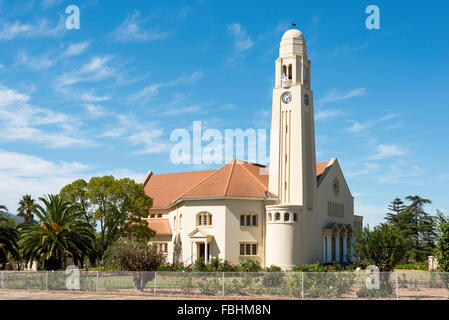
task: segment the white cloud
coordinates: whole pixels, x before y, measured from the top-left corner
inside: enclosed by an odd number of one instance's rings
[[[90,91],[82,93],[81,95],[81,99],[88,102],[100,102],[110,100],[110,97],[108,96],[97,96],[95,93],[95,89],[91,89]]]
[[[84,41],[86,42],[74,43],[69,45],[64,54],[67,56],[78,55],[85,51],[89,47],[90,43],[89,41]]]
[[[29,56],[23,51],[21,51],[18,55],[17,65],[23,65],[33,70],[38,70],[47,69],[54,65],[56,61],[53,59],[51,59],[47,56],[39,56],[41,57],[33,56]]]
[[[321,104],[326,104],[334,102],[341,101],[345,100],[364,95],[366,93],[366,89],[362,87],[363,88],[357,88],[349,91],[345,93],[338,93],[336,89],[335,88],[333,89],[323,98],[320,101]]]
[[[168,115],[176,115],[188,113],[197,113],[200,111],[200,107],[198,105],[195,105],[191,106],[169,110],[164,114]]]
[[[0,141],[14,141],[35,142],[54,148],[72,145],[88,145],[92,143],[78,134],[78,129],[80,122],[75,118],[66,114],[35,106],[28,103],[31,98],[27,95],[0,85]]]
[[[324,110],[317,113],[316,112],[315,119],[317,121],[319,121],[332,119],[341,115],[341,111],[339,110]]]
[[[245,51],[251,48],[254,44],[254,43],[247,34],[246,30],[238,23],[227,24],[227,28],[230,35],[233,36],[234,40],[234,46],[236,50],[240,52]]]
[[[79,68],[73,70],[69,72],[62,74],[57,80],[57,86],[63,86],[72,85],[81,82],[87,82],[100,81],[110,77],[118,77],[117,70],[108,64],[112,61],[112,57],[108,55],[104,56],[97,56],[93,57],[90,61]]]
[[[408,152],[402,148],[398,146],[394,145],[388,145],[380,144],[377,148],[377,152],[368,159],[373,160],[377,160],[392,157],[405,155]]]
[[[166,38],[170,33],[166,31],[160,31],[160,27],[149,28],[145,28],[146,21],[139,18],[140,16],[140,11],[135,10],[133,14],[129,14],[123,23],[113,32],[113,36],[116,41],[125,42],[132,42],[134,41],[139,42],[152,41],[161,39]]]
[[[132,101],[139,101],[142,103],[147,103],[151,97],[158,95],[159,91],[159,88],[163,85],[161,84],[154,84],[145,87],[141,90],[135,94],[130,97],[131,102]]]
[[[377,224],[385,222],[384,218],[385,218],[387,210],[387,206],[380,206],[368,204],[359,201],[355,197],[354,208],[354,214],[363,216],[363,225],[364,227],[369,225],[371,230]]]
[[[369,121],[365,123],[360,123],[352,120],[348,120],[353,123],[350,127],[346,129],[347,132],[357,134],[361,133],[365,133],[371,128],[375,125],[381,123],[391,120],[395,119],[399,116],[395,114],[389,114],[385,116],[374,120]],[[394,126],[390,128],[394,128],[396,126]]]
[[[63,35],[66,30],[64,17],[61,15],[58,22],[55,26],[51,26],[48,20],[44,19],[39,20],[36,24],[24,24],[18,21],[12,22],[5,22],[0,25],[0,40],[11,40],[17,38],[32,38],[51,37],[55,37]]]
[[[8,88],[0,84],[0,107],[8,105],[19,102],[20,103],[25,103],[29,101],[29,96],[25,94],[19,93],[16,91]]]
[[[55,162],[46,160],[36,156],[6,151],[0,149],[0,179],[2,182],[0,185],[0,203],[6,205],[12,213],[16,210],[18,201],[25,194],[30,194],[35,198],[48,194],[58,194],[61,188],[77,179],[83,179],[88,180],[93,176],[112,175],[117,178],[129,177],[140,183],[145,174],[136,172],[126,169],[117,169],[98,171],[94,171],[92,166],[76,162]]]

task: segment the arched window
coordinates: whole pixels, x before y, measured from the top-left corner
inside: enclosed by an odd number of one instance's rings
[[[280,221],[281,220],[281,216],[279,212],[276,212],[275,215],[275,221]]]
[[[283,80],[287,78],[287,68],[284,64],[282,67],[282,72],[281,79],[283,79]]]
[[[293,221],[296,222],[297,222],[297,213],[293,213]]]
[[[182,228],[182,214],[180,214],[179,219],[179,223],[178,221],[179,227],[180,228]]]
[[[287,211],[285,214],[284,212],[284,221],[289,221],[290,219],[290,215]]]
[[[212,224],[212,214],[208,212],[201,212],[197,214],[197,226],[211,226]]]
[[[268,213],[268,221],[272,221],[272,213],[270,213],[272,212]]]
[[[174,229],[178,228],[177,227],[176,222],[176,218],[175,216],[173,221]]]
[[[291,81],[292,77],[292,64],[289,64],[288,69],[288,79],[290,79]]]

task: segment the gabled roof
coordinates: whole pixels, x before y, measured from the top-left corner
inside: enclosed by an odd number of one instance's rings
[[[171,235],[172,233],[171,227],[168,219],[146,219],[148,223],[149,228],[155,230],[157,235]]]
[[[276,198],[276,195],[270,194],[268,190],[269,167],[253,163],[246,162],[235,159],[216,170],[212,170],[163,174],[149,174],[145,180],[145,190],[146,194],[153,198],[153,209],[160,209],[168,207],[174,202],[181,199],[220,197],[268,198]],[[317,163],[317,177],[318,179],[328,166],[328,162]]]

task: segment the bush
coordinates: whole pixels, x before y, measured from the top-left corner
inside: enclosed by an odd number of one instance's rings
[[[412,262],[408,263],[401,263],[396,265],[395,268],[396,269],[418,270],[428,270],[428,262]]]
[[[240,265],[240,271],[247,272],[258,272],[262,271],[262,268],[259,261],[252,259],[246,259],[248,260],[243,260]]]
[[[265,268],[265,271],[268,272],[282,272],[282,271],[281,267],[275,265],[271,265],[270,267]]]
[[[220,289],[222,285],[220,281],[216,278],[204,278],[198,283],[201,294],[208,295],[215,295]]]
[[[171,271],[178,272],[191,272],[192,270],[192,268],[190,264],[186,266],[183,262],[179,262],[181,263],[172,263],[174,264],[168,263],[164,264],[158,267],[157,271],[162,271],[167,272]]]

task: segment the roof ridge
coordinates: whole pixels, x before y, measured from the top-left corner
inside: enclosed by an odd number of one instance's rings
[[[184,195],[191,191],[200,185],[214,175],[224,168],[227,164],[225,164],[220,168],[215,170],[210,174],[202,180],[193,186],[189,189],[179,195],[175,200],[179,199],[180,198]]]
[[[224,196],[226,195],[228,190],[231,178],[236,164],[236,159],[232,159],[234,160],[231,163],[232,167],[231,167],[229,175],[226,183],[224,192]]]
[[[249,173],[251,177],[255,180],[261,185],[262,185],[263,189],[266,189],[266,187],[260,180],[256,178],[254,174],[247,168],[245,167],[247,166],[243,165],[243,168]]]

